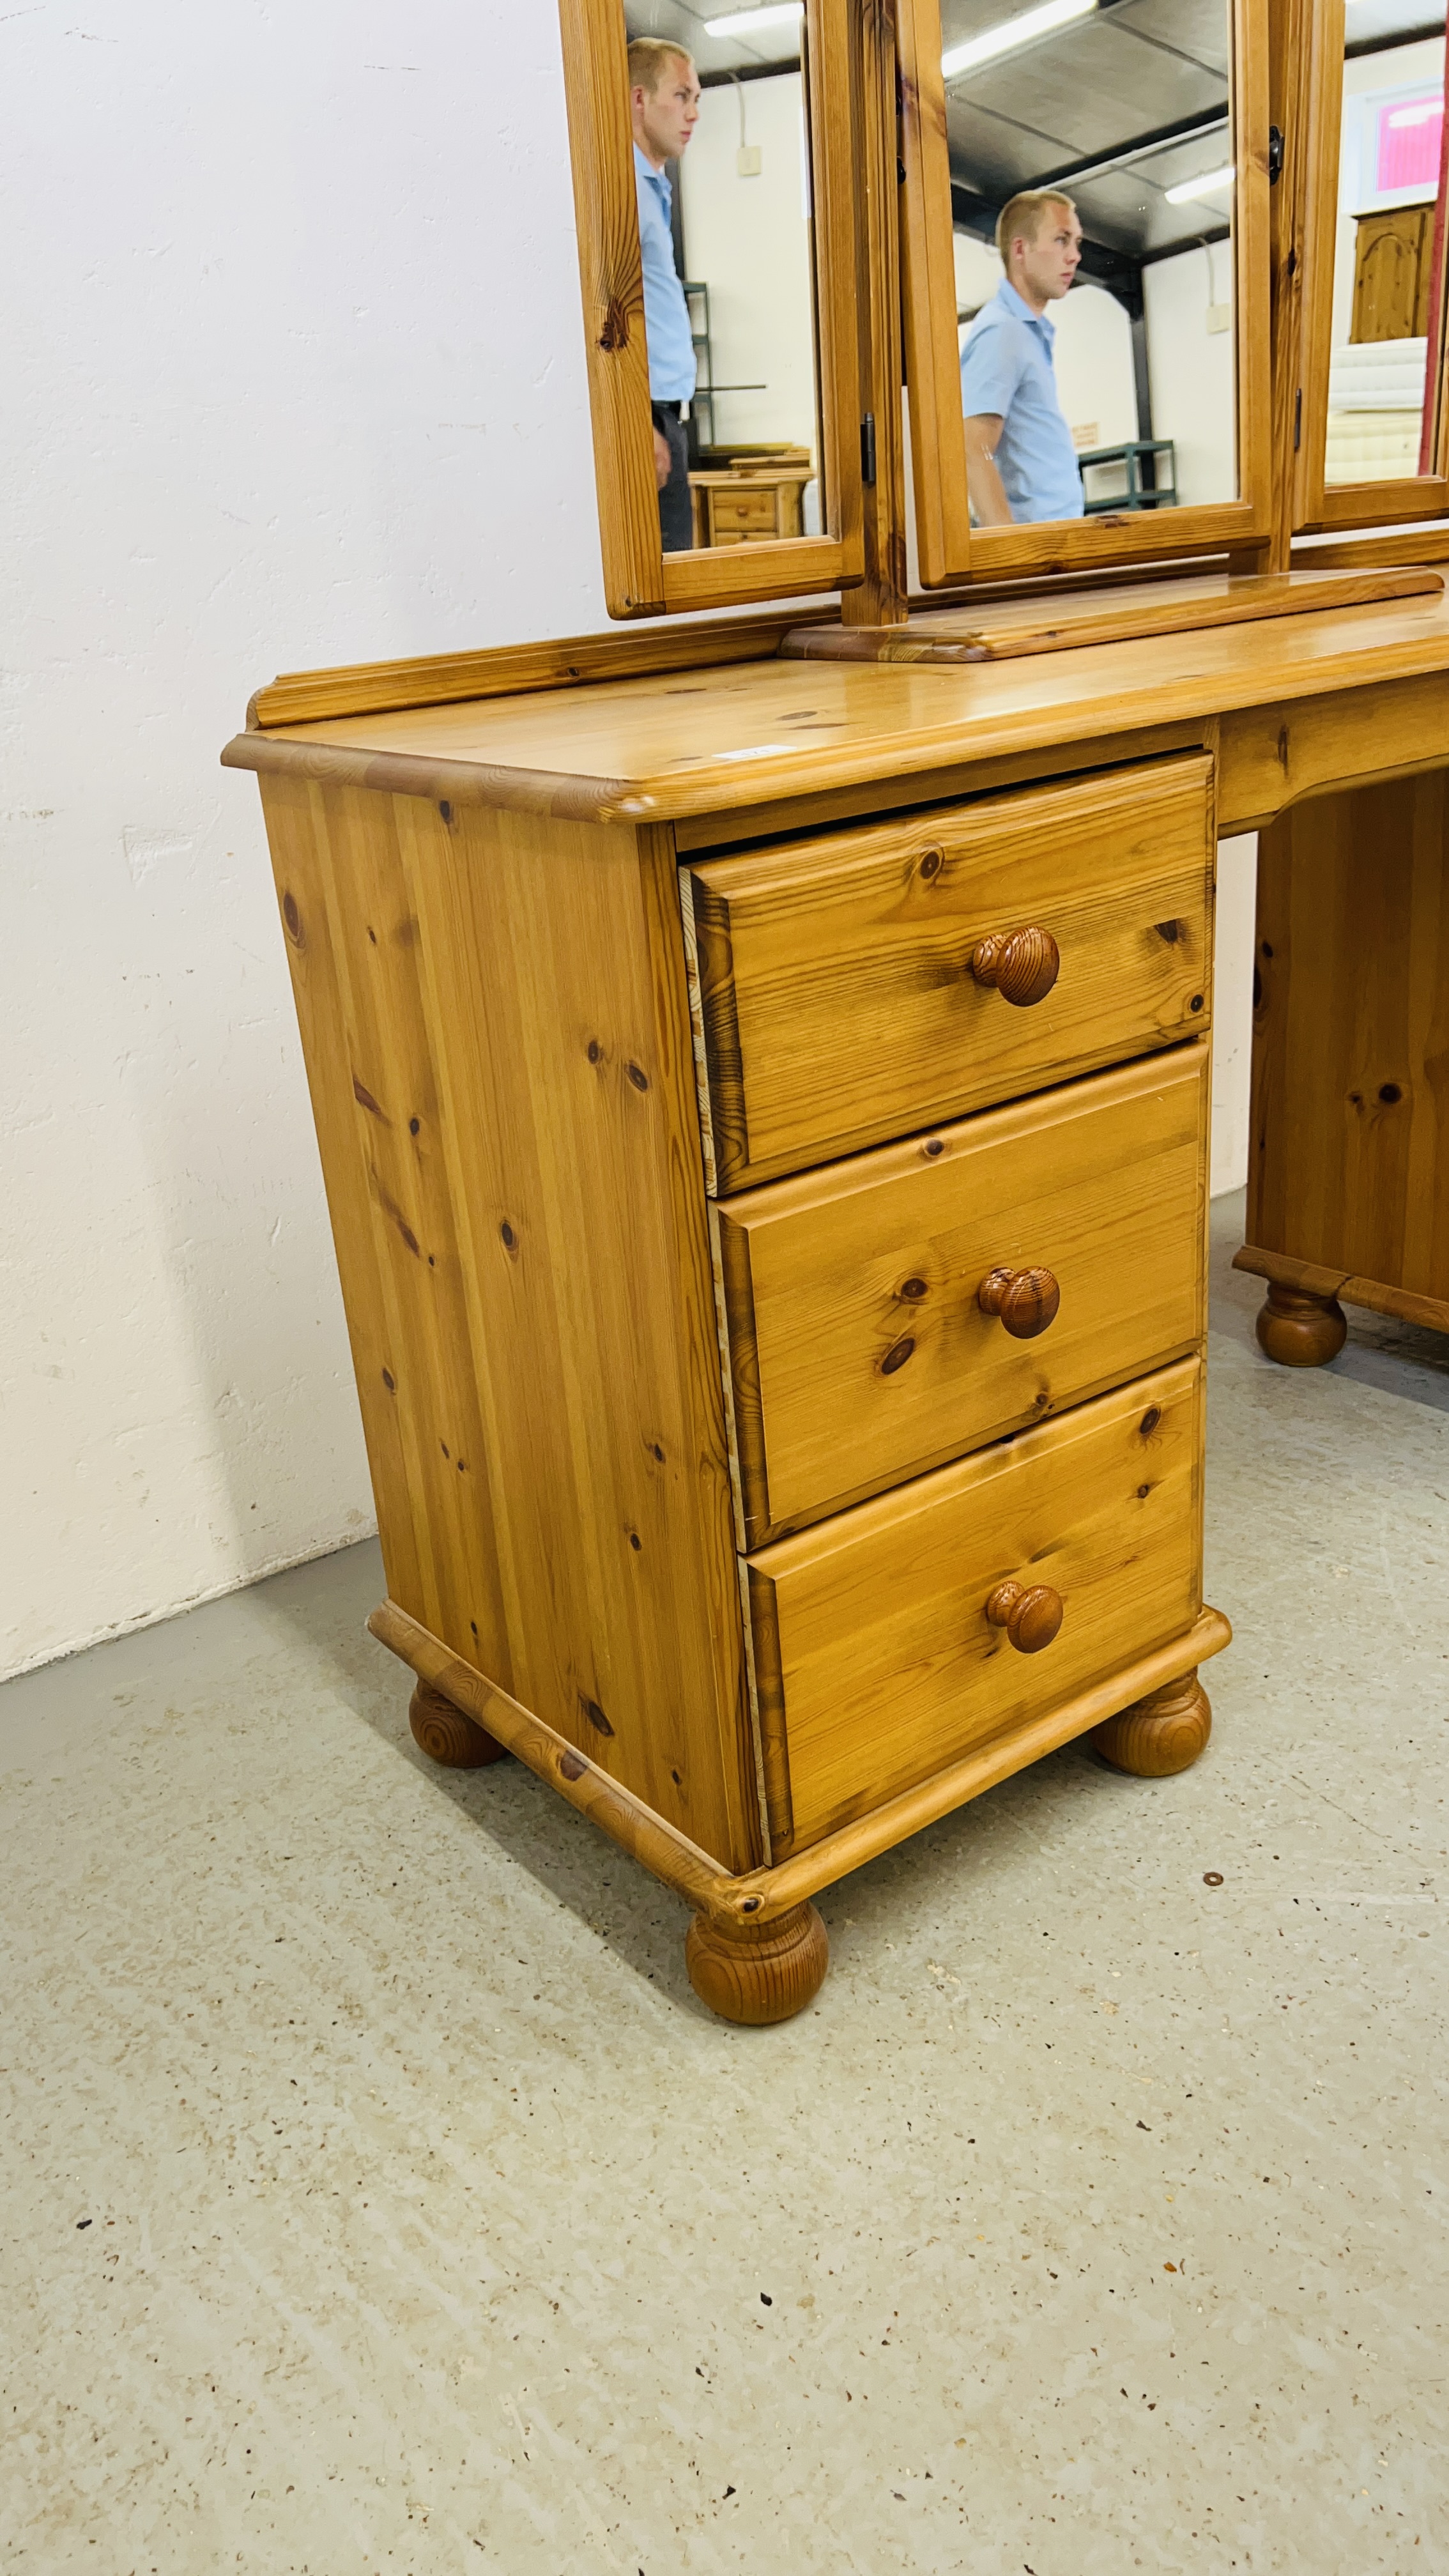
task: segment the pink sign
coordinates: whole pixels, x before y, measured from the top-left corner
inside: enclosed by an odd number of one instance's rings
[[[1377,187],[1380,192],[1420,186],[1434,194],[1438,185],[1444,106],[1443,92],[1381,109],[1378,120]]]

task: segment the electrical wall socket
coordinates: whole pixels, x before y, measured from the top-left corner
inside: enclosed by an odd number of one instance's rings
[[[750,178],[760,175],[762,170],[763,151],[761,146],[744,144],[739,147],[737,153],[737,173],[742,178]]]
[[[1206,309],[1206,328],[1210,335],[1221,334],[1230,330],[1232,319],[1232,308],[1230,303],[1209,303]]]

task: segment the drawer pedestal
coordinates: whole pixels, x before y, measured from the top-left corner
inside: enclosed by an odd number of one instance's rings
[[[263,794],[334,1227],[389,1584],[373,1630],[417,1675],[413,1731],[434,1759],[475,1768],[511,1752],[687,1898],[695,1987],[726,2018],[765,2023],[803,2008],[826,1972],[826,1934],[811,1899],[848,1871],[1072,1738],[1092,1735],[1108,1762],[1155,1776],[1194,1758],[1209,1724],[1196,1671],[1229,1637],[1201,1596],[1203,1300],[1214,829],[1211,760],[1195,750],[938,806],[897,817],[681,864],[668,826],[570,819],[282,766]]]

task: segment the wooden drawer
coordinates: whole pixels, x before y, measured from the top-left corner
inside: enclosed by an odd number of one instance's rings
[[[1186,1352],[1205,1331],[1204,1239],[1209,1108],[1208,1049],[1201,1042],[719,1204],[713,1211],[727,1346],[741,1546],[750,1548]],[[979,1302],[982,1282],[1001,1271],[1050,1273],[1045,1300],[1023,1286],[1017,1329],[1040,1323],[1054,1282],[1061,1301],[1052,1319],[1026,1339]]]
[[[701,1103],[710,1186],[726,1192],[1197,1034],[1209,1020],[1213,835],[1210,760],[1189,754],[1050,787],[1019,790],[949,810],[684,868],[681,880],[701,1068]],[[1061,954],[1057,981],[1043,999],[1018,1007],[975,979],[972,960],[980,942],[1031,924],[1049,932]]]
[[[718,544],[774,537],[777,532],[778,510],[776,491],[773,487],[732,492],[715,489],[709,497],[712,542]]]
[[[1122,1666],[1187,1632],[1200,1611],[1202,1366],[1196,1358],[1159,1372],[746,1560],[761,1746],[774,1855],[777,1860],[912,1786],[979,1744],[1027,1725]],[[1021,1652],[987,1614],[987,1603],[1003,1580],[1052,1587],[1063,1606],[1059,1632],[1041,1651]]]

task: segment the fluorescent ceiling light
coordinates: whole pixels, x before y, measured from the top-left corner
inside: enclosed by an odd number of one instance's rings
[[[1165,191],[1166,203],[1176,205],[1230,188],[1235,178],[1235,165],[1227,165],[1189,180]]]
[[[1003,22],[943,54],[942,74],[948,81],[966,71],[995,60],[1096,10],[1099,0],[1045,0],[1043,5]]]
[[[755,31],[796,25],[804,13],[804,0],[782,0],[782,5],[775,5],[771,4],[706,20],[704,30],[711,37],[747,37]]]

